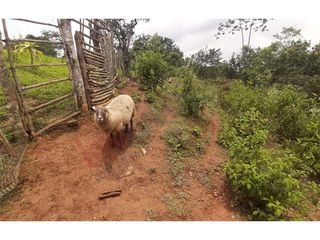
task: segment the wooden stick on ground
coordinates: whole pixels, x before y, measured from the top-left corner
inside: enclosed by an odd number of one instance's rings
[[[120,196],[121,192],[121,190],[114,190],[116,191],[112,191],[103,193],[99,196],[98,197],[99,200],[103,200],[103,199],[115,197]]]

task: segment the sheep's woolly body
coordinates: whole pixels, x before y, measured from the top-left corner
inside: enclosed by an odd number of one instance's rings
[[[106,116],[107,114],[107,118],[104,122],[104,124],[100,124],[101,127],[105,130],[111,133],[118,131],[119,131],[124,128],[124,126],[130,122],[132,116],[133,116],[135,109],[135,105],[133,99],[128,95],[119,95],[110,102],[105,108],[107,111]]]

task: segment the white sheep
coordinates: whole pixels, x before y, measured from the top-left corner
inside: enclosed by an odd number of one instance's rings
[[[96,107],[94,105],[92,108],[95,112],[94,117],[94,121],[105,131],[110,133],[112,147],[114,147],[114,143],[113,134],[118,131],[118,135],[122,150],[124,148],[125,142],[124,136],[121,132],[125,126],[125,131],[128,132],[128,127],[129,121],[131,126],[131,133],[133,130],[133,118],[135,110],[135,104],[132,98],[128,95],[119,95],[112,100],[108,105]]]

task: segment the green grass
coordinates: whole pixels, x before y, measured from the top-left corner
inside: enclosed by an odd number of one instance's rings
[[[205,134],[201,133],[203,132],[202,127],[198,126],[196,122],[188,120],[184,118],[179,118],[171,123],[165,132],[163,136],[166,142],[169,149],[167,155],[168,171],[173,179],[173,186],[181,187],[188,183],[190,175],[188,170],[192,169],[193,164],[199,156],[204,152],[207,141]]]
[[[189,219],[191,215],[191,211],[190,209],[186,207],[186,204],[190,198],[189,194],[185,192],[179,192],[174,195],[170,194],[164,194],[161,198],[162,202],[163,202],[168,206],[170,215],[175,218],[177,219],[181,219],[185,220]]]
[[[3,92],[2,86],[0,86],[0,121],[1,121],[5,119],[7,114],[7,110],[5,106],[5,100]]]
[[[16,69],[17,78],[21,86],[28,86],[53,80],[69,77],[69,71],[67,66],[57,66],[53,67],[36,67]],[[23,91],[24,99],[27,108],[34,107],[72,92],[72,81],[65,81],[62,82],[46,86]],[[51,122],[68,114],[75,111],[75,101],[73,95],[63,101],[36,112],[32,116],[32,120],[36,131],[39,130]],[[49,63],[66,63],[65,59],[61,58],[53,57],[43,55],[36,59],[35,60],[34,64]],[[26,54],[24,55],[15,55],[14,60],[15,64],[30,64],[30,56]],[[6,117],[7,112],[3,105],[4,105],[4,98],[1,90],[0,92],[0,119]],[[7,58],[6,53],[4,51],[5,59]],[[10,76],[12,79],[12,75],[10,71]],[[8,61],[5,62],[8,66]]]
[[[138,147],[144,147],[148,144],[151,134],[151,127],[149,122],[147,121],[141,121],[143,122],[138,122],[136,127],[135,136],[134,134],[133,144]]]

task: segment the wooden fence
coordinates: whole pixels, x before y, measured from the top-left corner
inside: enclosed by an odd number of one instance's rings
[[[115,53],[113,47],[113,41],[109,25],[107,20],[95,19],[82,19],[78,20],[72,19],[80,26],[80,30],[75,32],[75,41],[80,67],[86,91],[87,103],[89,107],[104,104],[112,98],[115,92],[115,86],[117,78],[114,71],[115,67]],[[86,35],[86,29],[88,33]]]
[[[29,139],[35,138],[49,129],[70,120],[75,121],[77,116],[88,111],[92,106],[103,104],[113,97],[117,77],[115,73],[115,52],[113,46],[113,38],[107,20],[99,19],[57,19],[57,24],[47,23],[25,19],[13,19],[9,21],[20,21],[30,24],[38,24],[59,30],[62,41],[54,41],[34,39],[11,39],[6,19],[2,19],[2,24],[4,36],[0,35],[0,144],[0,199],[15,187],[18,181],[19,167]],[[15,61],[14,50],[14,44],[26,42],[43,43],[63,46],[65,59],[60,62],[38,62],[34,64],[19,64]],[[37,72],[49,68],[66,68],[67,76],[47,79],[28,84],[19,73],[25,71]],[[46,101],[36,101],[30,98],[30,92],[39,90],[45,97],[60,84],[70,85],[70,91]],[[74,33],[71,28],[72,23],[78,30]],[[46,116],[46,123],[37,124]],[[66,105],[62,105],[65,101],[72,106]],[[53,116],[50,120],[47,116]]]

